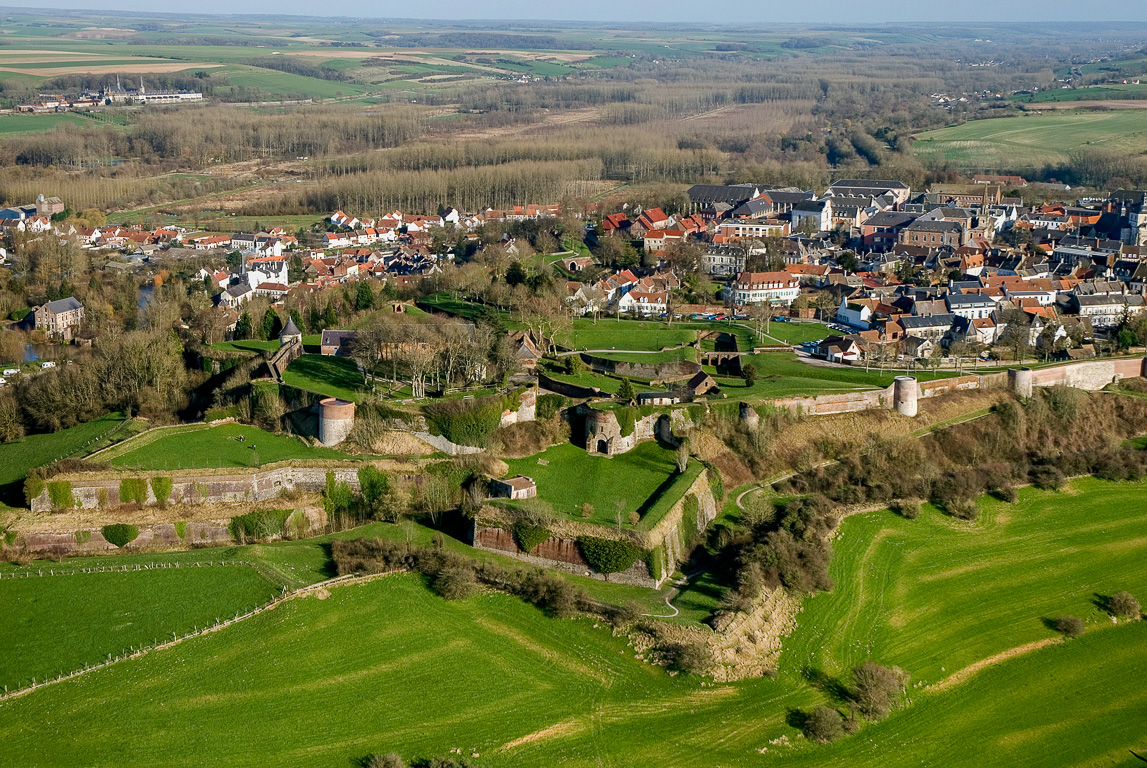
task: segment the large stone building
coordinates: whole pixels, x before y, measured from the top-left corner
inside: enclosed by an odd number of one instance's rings
[[[731,290],[734,303],[739,306],[761,304],[776,306],[788,306],[800,295],[800,280],[786,271],[777,272],[742,272],[727,290]]]
[[[49,336],[68,340],[72,339],[84,320],[84,307],[75,297],[69,297],[49,302],[36,308],[34,314],[35,328],[44,332]]]

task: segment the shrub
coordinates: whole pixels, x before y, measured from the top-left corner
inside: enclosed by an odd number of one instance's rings
[[[502,412],[507,405],[506,401],[500,396],[494,395],[472,401],[458,400],[447,400],[429,405],[423,408],[432,434],[440,435],[457,444],[478,447],[487,447],[491,436],[500,426]]]
[[[43,479],[39,475],[32,473],[26,479],[24,485],[24,493],[27,502],[30,506],[34,499],[38,498],[44,490],[45,485]]]
[[[1001,501],[1012,504],[1016,503],[1018,496],[1016,489],[1011,484],[1005,484],[992,490],[992,495]]]
[[[282,534],[286,521],[290,514],[288,510],[257,510],[250,513],[233,517],[229,524],[228,529],[232,537],[239,543],[269,539]]]
[[[895,513],[906,519],[913,520],[918,518],[920,511],[920,501],[913,499],[903,499],[893,503],[893,509]]]
[[[698,675],[707,673],[712,664],[712,652],[708,645],[701,641],[696,642],[675,644],[666,649],[670,662],[670,667],[686,673]]]
[[[593,504],[586,502],[581,505],[581,516],[586,519],[590,518],[594,515],[595,509]]]
[[[582,554],[593,569],[603,574],[615,573],[624,571],[631,567],[643,554],[643,550],[631,542],[606,539],[595,537],[586,536],[578,538],[577,543]]]
[[[551,532],[544,526],[532,524],[526,521],[520,520],[513,524],[512,529],[514,535],[520,548],[527,554],[551,536]]]
[[[380,517],[384,497],[390,490],[390,480],[388,475],[372,465],[367,465],[357,471],[363,501],[367,511],[374,517]]]
[[[408,768],[407,764],[399,754],[395,753],[388,753],[383,755],[373,754],[367,757],[363,762],[364,768]]]
[[[1141,612],[1141,607],[1139,602],[1129,591],[1121,590],[1112,594],[1106,602],[1106,608],[1113,616],[1124,617],[1138,617]]]
[[[636,511],[631,511],[627,517],[628,523],[631,525],[637,525],[641,519],[641,515]]]
[[[91,540],[91,532],[86,530],[75,531],[74,537],[77,545],[83,545]]]
[[[122,548],[136,539],[139,534],[138,528],[133,525],[120,523],[105,526],[101,529],[101,533],[104,539],[118,548]]]
[[[99,509],[103,509],[107,507],[109,497],[107,488],[100,488],[98,492],[97,501]]]
[[[1075,638],[1084,634],[1085,628],[1084,622],[1080,618],[1071,616],[1061,616],[1052,620],[1052,627],[1057,631],[1061,633],[1068,638]]]
[[[12,311],[8,317],[13,321],[18,322],[24,319],[32,311],[27,307],[21,307]]]
[[[165,508],[173,490],[173,480],[169,477],[156,477],[151,479],[151,485],[152,491],[160,508]]]
[[[479,588],[474,569],[471,563],[459,558],[446,562],[432,577],[431,585],[435,592],[448,600],[455,600],[467,598],[475,594]]]
[[[48,491],[53,510],[57,511],[74,508],[75,501],[70,482],[66,481],[47,482]]]
[[[181,540],[185,540],[187,535],[187,523],[184,521],[176,521],[174,524],[175,533]]]
[[[957,499],[947,503],[946,508],[950,515],[958,519],[968,521],[974,521],[977,516],[977,507],[975,502],[970,499]]]
[[[146,505],[148,497],[148,481],[144,478],[125,478],[120,482],[119,491],[119,498],[121,503],[129,503],[134,502],[142,506]]]
[[[1032,468],[1030,474],[1033,484],[1042,489],[1051,490],[1058,490],[1062,488],[1066,482],[1065,474],[1058,467],[1050,465],[1041,465]]]
[[[838,711],[832,708],[822,705],[813,710],[805,719],[803,730],[809,739],[821,743],[829,743],[838,739],[843,735],[843,724],[842,719]]]
[[[548,420],[559,414],[562,409],[566,407],[569,401],[563,396],[556,394],[548,394],[538,397],[536,404],[536,418],[539,420]]]
[[[854,686],[852,695],[860,712],[870,719],[881,719],[887,716],[897,703],[904,689],[907,675],[901,670],[882,666],[871,661],[866,661],[853,669]]]

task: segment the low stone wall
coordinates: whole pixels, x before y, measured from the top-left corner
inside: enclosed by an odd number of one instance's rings
[[[328,466],[303,466],[287,464],[256,469],[153,471],[147,472],[109,470],[105,472],[63,474],[52,477],[49,483],[69,482],[77,507],[84,509],[113,508],[125,503],[120,497],[121,480],[145,477],[148,481],[146,506],[157,502],[150,480],[156,477],[170,478],[174,485],[168,504],[198,504],[258,502],[278,497],[285,490],[319,492],[325,487],[327,472],[333,472],[337,481],[349,483],[356,490],[359,486],[357,472],[363,464]],[[32,512],[51,512],[53,508],[47,486],[30,504]]]

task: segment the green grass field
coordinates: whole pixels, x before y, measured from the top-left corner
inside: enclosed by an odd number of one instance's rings
[[[167,435],[133,448],[129,444],[128,451],[111,459],[113,466],[144,469],[179,469],[201,467],[248,467],[292,459],[346,459],[351,457],[333,449],[308,447],[298,438],[269,433],[256,427],[236,424],[225,424],[215,427]],[[238,440],[239,435],[245,438],[242,442]]]
[[[87,119],[74,114],[66,113],[50,113],[48,114],[11,114],[0,117],[0,135],[7,136],[21,135],[49,131],[65,125],[84,127],[88,127],[95,124],[93,120]]]
[[[595,324],[591,319],[578,318],[573,321],[573,330],[559,339],[559,343],[572,349],[621,350],[655,351],[692,342],[697,338],[694,331],[680,323],[670,326],[665,323],[653,321],[633,321],[602,318]]]
[[[315,354],[304,354],[290,364],[284,373],[283,380],[285,384],[326,395],[357,401],[363,394],[364,379],[355,362],[351,359]]]
[[[917,520],[906,520],[885,511],[851,517],[843,525],[832,566],[837,589],[807,600],[799,628],[787,646],[787,665],[794,669],[814,667],[833,676],[863,660],[863,654],[907,669],[915,679],[932,683],[978,660],[1053,635],[1041,619],[1066,614],[1082,617],[1094,628],[1111,623],[1096,605],[1097,598],[1122,588],[1147,597],[1147,563],[1143,557],[1147,528],[1147,501],[1142,484],[1115,484],[1093,479],[1076,480],[1068,493],[1022,489],[1016,506],[985,498],[980,501],[981,520],[973,524],[961,523],[926,506]]]
[[[839,764],[893,768],[930,764],[941,733],[945,765],[977,767],[985,763],[1024,767],[1130,765],[1127,748],[1144,748],[1147,698],[1142,685],[1147,622],[1111,624],[1091,601],[1118,588],[1147,591],[1147,562],[1142,557],[1147,509],[1140,484],[1114,484],[1085,478],[1059,493],[1022,489],[1016,506],[983,499],[977,523],[958,523],[927,507],[915,522],[881,512],[852,516],[843,525],[832,567],[836,589],[808,599],[783,653],[778,679],[705,686],[634,660],[624,641],[589,620],[555,621],[518,600],[494,593],[454,603],[432,596],[418,576],[404,575],[332,590],[329,599],[301,598],[237,626],[0,705],[0,733],[8,763],[53,766],[149,764],[345,766],[371,752],[398,750],[409,758],[439,755],[457,747],[491,766],[681,766],[685,768]],[[864,657],[903,666],[917,682],[931,683],[1023,644],[1055,637],[1040,619],[1065,613],[1082,616],[1090,628],[1084,637],[1010,658],[940,692],[910,687],[911,706],[830,746],[812,746],[796,733],[794,714],[833,697],[831,682]],[[222,558],[249,558],[305,583],[323,577],[322,540],[221,550]],[[681,606],[699,616],[716,601],[714,584],[701,584]],[[196,551],[163,556],[142,554],[103,559],[113,562],[206,555]],[[367,531],[402,537],[402,527],[376,524]],[[65,605],[76,597],[60,591],[49,602]],[[619,598],[634,588],[605,584]],[[428,539],[429,531],[412,529],[416,542]],[[78,658],[96,651],[77,642]],[[155,614],[174,615],[161,599]],[[206,599],[201,589],[180,605]]]
[[[1109,84],[1077,88],[1062,88],[1042,91],[1035,94],[1015,94],[1009,99],[1016,102],[1037,104],[1044,103],[1058,103],[1079,101],[1140,99],[1147,95],[1147,86],[1131,84],[1114,83]]]
[[[538,487],[538,498],[551,504],[555,512],[581,519],[581,505],[588,502],[594,506],[594,515],[587,522],[616,526],[616,500],[623,501],[623,527],[631,527],[624,518],[631,512],[640,510],[654,494],[675,472],[674,453],[651,441],[640,444],[631,451],[612,457],[595,456],[572,444],[555,446],[538,455],[507,461],[510,476],[521,474],[534,478]]]
[[[766,334],[776,340],[792,345],[796,345],[808,341],[818,341],[835,332],[822,323],[816,322],[772,322]]]
[[[125,423],[121,414],[112,414],[55,433],[31,435],[17,441],[0,444],[0,487],[22,482],[31,469],[49,464],[57,460],[85,454],[98,446]]]
[[[267,602],[279,591],[252,568],[238,566],[167,569],[113,573],[86,573],[0,580],[0,600],[5,606],[5,621],[0,624],[0,645],[6,649],[0,656],[0,684],[12,687],[77,669],[107,657],[176,633],[183,634]],[[53,565],[53,569],[75,569],[72,563]],[[48,564],[36,568],[48,573]]]
[[[1147,125],[1138,111],[1081,112],[1066,111],[1054,113],[972,121],[964,124],[918,134],[912,150],[925,162],[948,162],[959,167],[971,169],[1001,169],[1035,167],[1067,161],[1072,152],[1084,147],[1094,147],[1137,154],[1147,151]]]

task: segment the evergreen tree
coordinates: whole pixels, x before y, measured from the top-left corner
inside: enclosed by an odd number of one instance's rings
[[[322,320],[324,328],[331,329],[336,328],[338,324],[338,318],[332,304],[328,303],[324,312]]]
[[[635,391],[629,379],[627,378],[623,378],[619,387],[617,397],[624,402],[632,402],[636,397]]]
[[[283,327],[282,322],[277,312],[269,306],[262,319],[261,332],[261,337],[265,340],[274,339],[278,337]]]
[[[364,311],[372,308],[374,301],[374,295],[369,283],[365,281],[359,281],[355,297],[355,306],[358,311]]]
[[[527,275],[525,270],[519,262],[513,261],[507,270],[505,277],[505,282],[510,286],[515,287],[525,282]]]
[[[234,339],[250,339],[252,334],[252,320],[249,313],[244,311],[238,319],[234,333]]]

